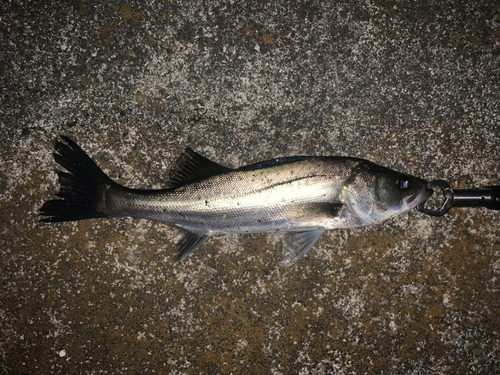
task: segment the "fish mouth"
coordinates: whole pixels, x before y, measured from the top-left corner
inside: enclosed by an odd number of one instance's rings
[[[426,201],[433,195],[434,191],[435,190],[429,189],[425,189],[427,190],[422,193],[422,200],[418,203],[422,203]]]
[[[412,195],[408,197],[407,202],[407,204],[411,205],[413,207],[417,206],[419,204],[423,203],[429,199],[432,195],[435,192],[431,189],[427,189],[419,191]]]

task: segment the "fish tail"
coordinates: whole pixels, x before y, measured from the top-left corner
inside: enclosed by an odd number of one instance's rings
[[[47,201],[40,210],[40,216],[48,216],[39,220],[45,222],[56,222],[71,221],[95,218],[111,217],[113,216],[106,212],[105,197],[106,190],[119,185],[110,179],[82,149],[77,144],[67,137],[61,136],[65,143],[58,141],[54,147],[56,151],[54,154],[54,160],[68,171],[56,171],[59,177],[60,191],[55,195],[63,199],[58,199]]]

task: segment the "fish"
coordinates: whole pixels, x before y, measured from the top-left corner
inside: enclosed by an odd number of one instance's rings
[[[99,218],[135,217],[160,221],[178,229],[182,233],[176,245],[176,260],[183,260],[213,235],[283,231],[284,264],[290,266],[307,253],[326,230],[360,227],[377,224],[407,212],[428,199],[432,193],[425,180],[392,170],[360,158],[332,156],[295,156],[272,159],[236,168],[230,168],[212,161],[189,148],[185,149],[171,169],[162,189],[158,190],[133,189],[119,184],[106,175],[85,151],[68,137],[63,136],[54,145],[54,159],[66,171],[56,170],[60,186],[57,198],[44,203],[40,210],[41,221],[50,223]]]

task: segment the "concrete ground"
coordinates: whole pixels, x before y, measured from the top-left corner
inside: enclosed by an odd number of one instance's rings
[[[487,374],[500,373],[500,213],[482,209],[455,209],[440,219],[414,211],[375,227],[327,232],[306,257],[290,268],[281,266],[282,244],[280,234],[216,236],[181,263],[172,263],[176,233],[160,222],[130,219],[94,220],[57,224],[39,223],[38,210],[58,190],[52,146],[61,133],[74,139],[116,180],[131,187],[160,188],[177,156],[188,146],[217,162],[234,167],[279,156],[302,155],[340,155],[361,157],[429,180],[441,178],[460,188],[500,184],[500,8],[497,1],[364,1],[320,2],[256,1],[252,2],[190,1],[85,1],[2,1],[0,16],[0,369],[3,374],[61,373],[150,374]]]

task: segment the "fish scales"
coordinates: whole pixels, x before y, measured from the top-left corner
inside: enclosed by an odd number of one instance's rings
[[[181,227],[207,231],[211,234],[255,232],[279,230],[287,220],[295,220],[295,226],[301,226],[293,216],[294,212],[286,208],[295,205],[303,205],[309,203],[340,203],[339,194],[342,182],[349,176],[349,171],[360,162],[355,160],[337,160],[333,158],[309,158],[305,160],[280,165],[262,170],[236,170],[172,190],[159,192],[145,192],[139,196],[133,191],[115,191],[111,192],[109,210],[115,216],[130,216],[172,222]],[[301,214],[302,226],[310,226],[310,219]]]
[[[56,142],[55,160],[68,171],[58,171],[61,189],[57,196],[63,198],[46,202],[41,209],[42,221],[50,222],[67,221],[95,218],[137,217],[162,221],[179,229],[184,234],[177,245],[178,259],[184,258],[214,234],[284,231],[285,264],[292,264],[309,250],[325,230],[355,227],[379,223],[409,210],[427,199],[432,193],[424,180],[394,171],[362,159],[346,157],[314,157],[300,156],[269,160],[234,169],[220,165],[188,149],[180,156],[172,170],[163,190],[142,190],[127,188],[111,180],[79,146],[67,137],[62,137],[64,142]]]

